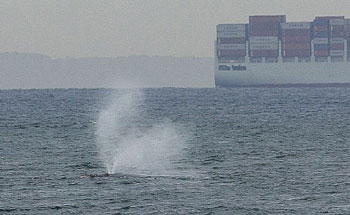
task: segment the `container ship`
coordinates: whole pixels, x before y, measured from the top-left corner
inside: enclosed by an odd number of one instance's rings
[[[249,16],[249,24],[221,24],[217,25],[217,38],[215,42],[215,83],[217,87],[253,86],[294,85],[350,85],[350,19],[347,19],[343,16],[316,16],[312,22],[286,22],[286,15],[264,15],[262,16]]]

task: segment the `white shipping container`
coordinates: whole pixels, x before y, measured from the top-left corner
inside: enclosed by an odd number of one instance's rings
[[[245,50],[246,48],[246,44],[218,44],[217,47],[218,50]]]
[[[328,44],[329,43],[329,39],[327,38],[314,38],[313,41],[314,39],[314,44]]]
[[[344,38],[330,38],[330,43],[333,44],[343,44],[344,42]]]
[[[330,56],[344,56],[344,50],[330,50]]]
[[[284,29],[311,29],[311,23],[309,22],[287,22],[285,23],[281,23],[281,28]]]
[[[218,33],[220,31],[246,31],[246,25],[244,24],[221,24],[217,25],[217,29]]]
[[[263,43],[265,44],[257,43],[250,43],[250,50],[278,50],[278,43]]]
[[[225,38],[229,37],[236,38],[242,38],[246,37],[246,32],[244,31],[219,31],[221,32],[217,32],[217,37],[221,37]]]
[[[330,19],[330,25],[344,25],[345,23],[344,19]]]
[[[261,44],[268,43],[278,43],[278,37],[276,36],[250,36],[249,39],[249,43],[257,43]]]

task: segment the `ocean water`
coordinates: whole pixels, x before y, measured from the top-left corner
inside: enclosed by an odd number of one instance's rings
[[[350,88],[258,88],[202,89],[166,88],[131,90],[85,89],[20,90],[0,90],[0,214],[350,214]],[[105,173],[118,174],[106,177]]]

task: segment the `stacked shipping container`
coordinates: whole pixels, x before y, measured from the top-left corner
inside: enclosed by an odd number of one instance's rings
[[[349,50],[350,44],[350,19],[344,19],[345,34],[345,38],[347,42],[347,56],[350,57],[350,48]]]
[[[330,60],[342,61],[345,54],[345,41],[347,41],[347,56],[350,56],[350,19],[345,19],[344,16],[333,16],[315,17],[314,22],[292,22],[286,23],[286,15],[277,15],[273,16],[249,16],[249,25],[245,24],[221,24],[217,25],[217,54],[220,60],[231,60],[244,59],[247,54],[247,41],[249,41],[249,52],[252,62],[262,62],[265,56],[265,62],[273,62],[279,55],[279,44],[281,41],[281,52],[283,57],[287,60],[292,60],[297,57],[303,61],[310,60],[313,53],[316,61],[328,61],[326,57],[331,56]]]
[[[281,31],[282,39],[281,37],[282,45],[282,56],[285,57],[310,57],[311,55],[311,23],[309,22],[292,22],[288,23],[281,23]]]
[[[316,18],[313,23],[313,28],[314,48],[314,56],[317,57],[327,57],[329,54],[329,20],[328,18],[324,18],[316,17]]]
[[[277,57],[279,53],[279,45],[280,27],[280,23],[287,21],[285,15],[277,15],[275,16],[249,16],[249,41],[250,57]]]
[[[333,57],[343,57],[344,55],[344,48],[345,28],[345,23],[344,19],[330,19],[330,56]]]
[[[247,33],[246,24],[219,24],[221,25],[217,25],[217,52],[219,59],[230,60],[232,60],[242,58],[246,56],[246,46],[247,36],[246,38]]]

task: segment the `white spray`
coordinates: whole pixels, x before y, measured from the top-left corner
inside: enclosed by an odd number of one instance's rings
[[[179,134],[179,132],[175,125],[167,121],[154,125],[145,125],[145,117],[141,115],[140,107],[143,103],[143,94],[138,90],[128,90],[116,96],[112,96],[110,104],[100,112],[97,124],[97,128],[96,132],[97,142],[100,158],[106,168],[108,173],[111,174],[118,172],[123,172],[143,174],[173,174],[175,169],[173,162],[182,158],[183,153],[184,141],[184,136]]]

